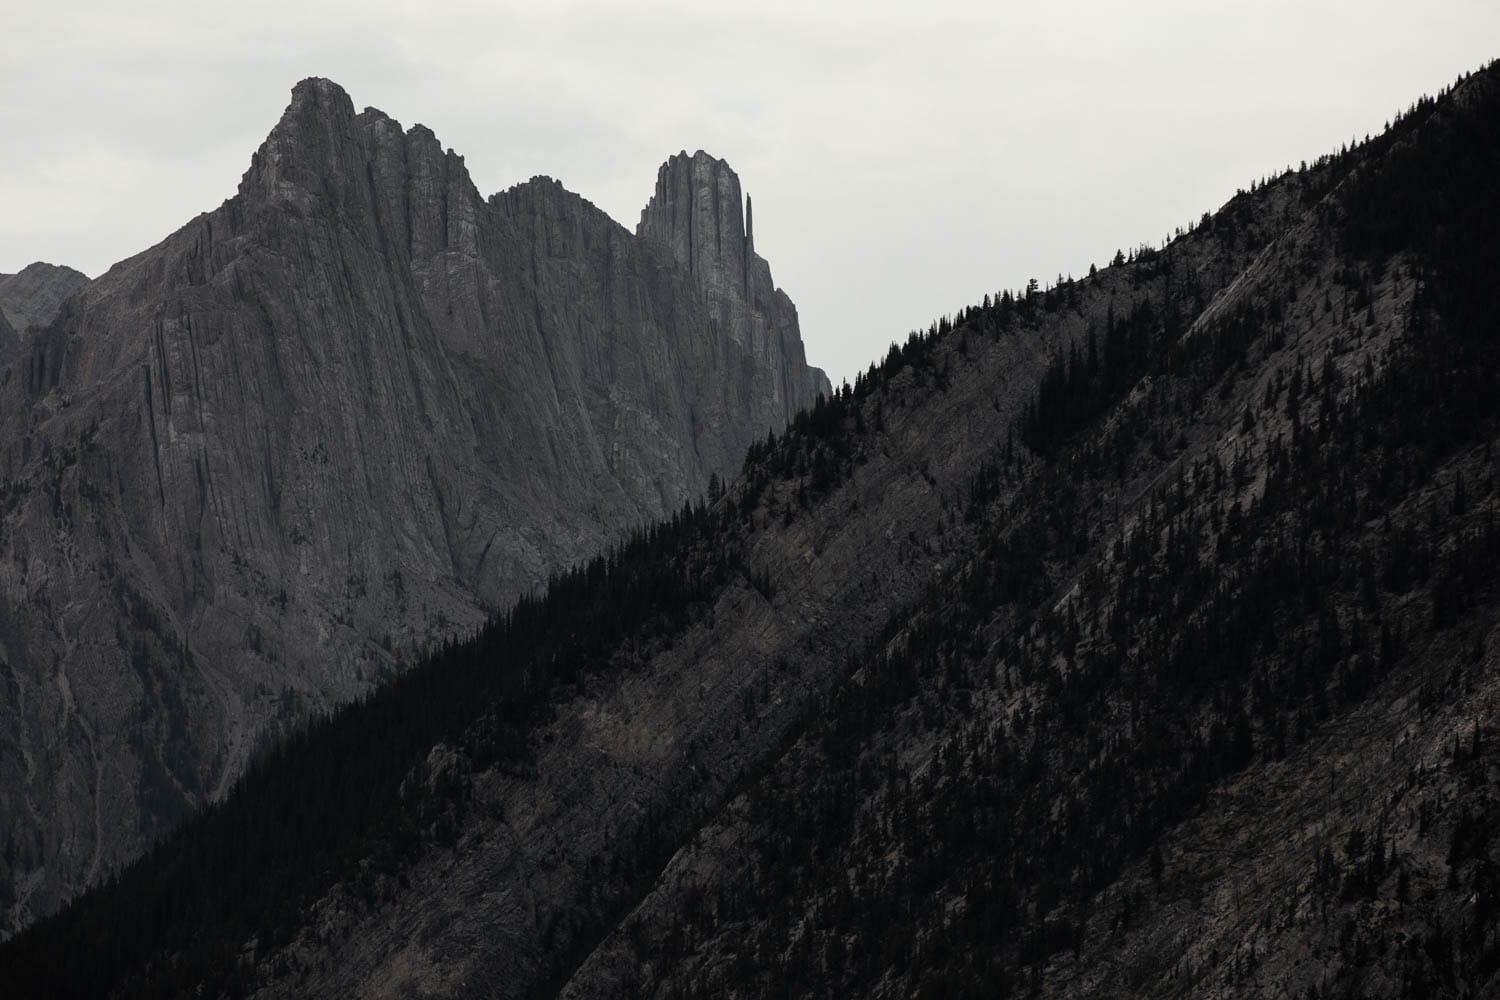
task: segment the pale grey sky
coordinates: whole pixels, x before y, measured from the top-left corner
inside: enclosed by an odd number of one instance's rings
[[[1500,5],[1491,0],[1079,0],[1049,3],[762,0],[746,5],[664,0],[409,3],[384,0],[266,0],[253,4],[139,0],[10,4],[0,21],[0,272],[40,258],[97,274],[228,198],[298,79],[315,74],[339,81],[359,106],[377,106],[408,126],[423,122],[463,156],[484,194],[539,173],[556,177],[632,229],[669,153],[702,148],[729,161],[755,199],[757,246],[799,308],[809,357],[837,379],[851,376],[909,330],[1001,288],[1083,271],[1118,248],[1161,239],[1259,177],[1381,128],[1391,114],[1500,53]]]

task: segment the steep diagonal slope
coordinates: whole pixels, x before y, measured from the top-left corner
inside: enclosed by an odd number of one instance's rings
[[[431,642],[467,629],[634,525],[657,519],[734,467],[746,446],[811,403],[826,379],[805,364],[793,314],[775,313],[784,341],[752,349],[718,324],[722,305],[662,251],[551,181],[539,178],[485,201],[458,158],[421,125],[408,130],[374,109],[356,114],[347,94],[326,80],[304,80],[230,200],[82,289],[55,324],[29,339],[3,387],[0,530],[0,905],[14,927],[139,850],[151,837],[228,788],[257,747],[313,711],[354,697]]]
[[[1018,457],[1001,447],[955,511],[973,544],[940,581],[849,663],[850,682],[820,707],[792,745],[681,846],[643,901],[568,978],[563,996],[709,995],[1378,997],[1495,995],[1500,986],[1495,726],[1500,723],[1500,468],[1500,295],[1492,278],[1500,227],[1500,73],[1492,66],[1347,158],[1278,180],[1258,197],[1297,196],[1309,210],[1207,306],[1191,305],[1194,246],[1235,237],[1237,205],[1146,262],[1179,278],[1189,298],[1144,299],[1056,357],[1015,429]],[[953,335],[931,353],[953,358]]]

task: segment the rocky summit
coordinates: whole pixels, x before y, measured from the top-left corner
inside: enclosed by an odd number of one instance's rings
[[[72,268],[41,262],[34,262],[15,274],[0,274],[0,310],[18,332],[48,324],[56,317],[64,301],[89,281],[87,276]]]
[[[21,336],[32,328],[45,326],[56,317],[64,301],[89,282],[87,276],[71,268],[42,262],[34,262],[15,274],[0,274],[0,366],[4,366],[19,349]]]
[[[79,289],[52,318],[78,274],[38,265],[0,280],[0,350],[15,354],[0,381],[0,863],[0,928],[14,931],[133,856],[193,810],[223,795],[254,757],[312,714],[350,700],[638,526],[661,519],[737,468],[746,448],[830,390],[825,376],[806,363],[795,313],[741,221],[739,180],[726,164],[702,153],[667,164],[636,235],[554,181],[540,177],[484,199],[459,157],[423,126],[407,128],[373,108],[359,112],[335,83],[303,80],[230,200]]]
[[[795,307],[787,295],[774,285],[767,262],[755,252],[751,200],[741,196],[740,180],[727,165],[700,150],[690,157],[684,152],[670,158],[660,169],[654,195],[642,213],[636,232],[641,238],[668,249],[677,266],[688,271],[709,301],[716,328],[756,359],[748,391],[751,396],[791,400],[830,391],[822,372],[805,367]]]

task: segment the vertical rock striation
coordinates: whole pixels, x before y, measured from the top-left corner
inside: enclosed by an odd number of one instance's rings
[[[654,195],[642,213],[636,234],[667,251],[692,277],[706,301],[720,333],[749,353],[752,363],[741,389],[744,399],[770,399],[784,422],[811,398],[831,390],[824,372],[806,365],[795,306],[773,282],[768,263],[755,252],[750,198],[741,194],[740,180],[728,164],[700,150],[690,156],[684,152],[672,156],[659,170]]]
[[[19,335],[9,323],[3,311],[0,311],[0,368],[4,368],[19,351],[20,345]]]
[[[749,442],[811,402],[827,380],[806,365],[792,304],[776,289],[740,224],[738,182],[722,163],[713,169],[734,209],[723,230],[743,245],[718,257],[633,235],[587,201],[540,177],[485,200],[457,156],[421,125],[408,129],[372,108],[360,113],[337,85],[304,80],[229,201],[83,287],[50,325],[27,336],[0,387],[0,807],[0,932],[22,925],[136,852],[194,808],[224,792],[266,742],[315,711],[355,696],[443,637],[469,628],[556,572],[698,494],[711,474],[732,472]],[[740,268],[739,281],[724,285],[723,267]]]

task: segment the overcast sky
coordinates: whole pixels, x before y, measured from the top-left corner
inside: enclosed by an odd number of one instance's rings
[[[1500,4],[1492,0],[1076,0],[1072,2],[656,2],[339,2],[270,0],[224,8],[207,2],[12,3],[0,22],[0,272],[42,258],[96,275],[227,198],[301,77],[328,76],[347,88],[357,107],[376,106],[406,124],[425,123],[462,155],[483,194],[540,173],[556,177],[632,229],[668,154],[701,148],[730,161],[755,201],[756,245],[799,308],[810,361],[849,378],[908,330],[1000,288],[1082,272],[1120,248],[1159,240],[1259,177],[1381,128],[1392,113],[1500,53]]]

